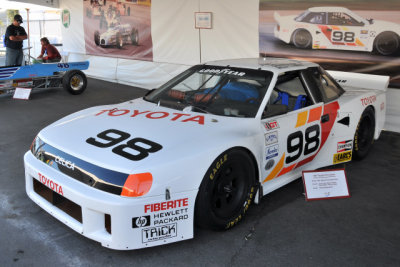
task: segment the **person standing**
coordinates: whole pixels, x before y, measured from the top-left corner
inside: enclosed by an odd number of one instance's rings
[[[42,60],[46,63],[53,62],[60,62],[61,58],[61,56],[59,52],[56,47],[50,44],[48,39],[45,37],[44,37],[40,39],[40,41],[42,46],[41,53],[38,57],[38,59],[44,59]],[[43,57],[45,53],[48,56]]]
[[[23,22],[21,15],[18,14],[14,16],[14,20],[12,24],[7,27],[5,36],[6,54],[6,66],[21,65],[23,60],[23,53],[22,49],[23,45],[23,40],[27,39],[27,35],[24,28],[20,26]]]

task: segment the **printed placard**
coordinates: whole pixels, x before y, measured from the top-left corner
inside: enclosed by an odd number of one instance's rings
[[[302,174],[303,182],[305,190],[306,200],[315,200],[337,198],[346,198],[350,197],[347,181],[344,169],[338,169],[336,170],[308,171],[303,171]]]
[[[17,87],[15,90],[13,97],[15,99],[21,99],[28,100],[30,96],[32,88],[25,88]]]
[[[198,29],[211,29],[212,27],[212,13],[210,12],[195,12],[195,28]]]

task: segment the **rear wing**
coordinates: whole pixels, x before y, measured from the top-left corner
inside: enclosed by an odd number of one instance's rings
[[[274,17],[275,21],[280,22],[281,18],[280,14],[276,11],[274,13]]]
[[[333,71],[326,71],[343,87],[350,87],[364,89],[373,89],[382,91],[386,91],[389,83],[389,76],[374,75],[370,74],[355,73],[351,72]]]

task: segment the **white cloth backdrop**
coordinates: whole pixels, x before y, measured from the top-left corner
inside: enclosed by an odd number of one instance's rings
[[[64,52],[69,52],[69,61],[80,60],[90,60],[90,67],[86,74],[97,78],[149,89],[155,88],[192,65],[218,59],[253,57],[258,57],[259,53],[258,40],[259,0],[160,0],[153,0],[151,10],[151,23],[153,43],[153,62],[122,59],[106,57],[91,56],[85,55],[85,49],[83,25],[83,0],[59,0],[61,9],[68,9],[71,14],[71,23],[69,28],[62,27],[63,42]],[[387,112],[385,129],[393,131],[400,132],[400,89],[389,89],[387,96]],[[200,30],[194,28],[194,12],[213,12],[213,28]]]
[[[69,53],[69,61],[86,59],[90,61],[90,67],[86,74],[98,78],[128,84],[149,89],[155,88],[192,65],[212,60],[231,58],[258,57],[258,0],[243,1],[239,0],[153,0],[151,8],[151,25],[153,44],[153,62],[122,59],[85,55],[85,49],[83,25],[83,0],[60,0],[60,8],[69,10],[71,14],[71,25],[67,28],[62,27],[63,42],[64,52]],[[213,12],[213,29],[195,29],[195,12]]]

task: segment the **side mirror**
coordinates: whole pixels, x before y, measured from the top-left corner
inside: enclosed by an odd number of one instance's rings
[[[148,91],[144,96],[145,97],[152,93],[154,90],[156,90],[156,89],[152,89]]]
[[[262,118],[267,118],[275,116],[284,114],[288,112],[288,106],[287,106],[283,104],[270,104],[272,105],[267,105],[263,113]]]

